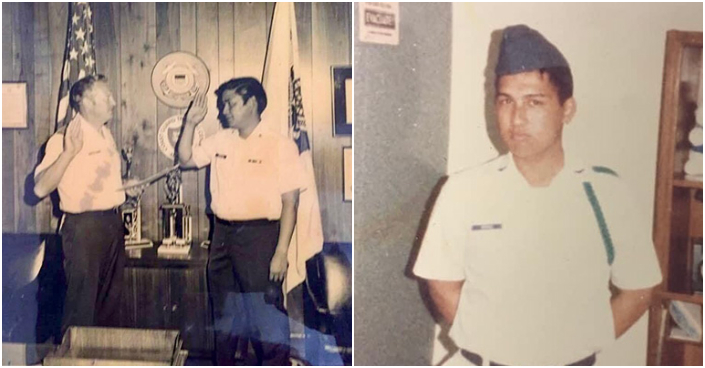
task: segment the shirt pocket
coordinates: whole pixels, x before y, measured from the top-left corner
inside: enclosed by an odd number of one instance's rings
[[[92,184],[99,178],[103,178],[108,176],[110,167],[109,162],[106,162],[106,156],[102,149],[98,148],[89,148],[76,157],[71,163],[67,172],[62,180],[68,180],[74,188],[83,188]],[[89,186],[87,189],[92,190]]]
[[[506,227],[500,221],[490,221],[470,224],[468,228],[468,242],[466,254],[466,262],[469,266],[468,271],[485,277],[491,277],[496,274],[503,264],[511,254],[508,254],[511,248],[510,240],[508,236]]]
[[[236,183],[228,182],[237,178],[236,172],[237,168],[233,166],[234,159],[233,155],[228,152],[216,152],[211,163],[213,171],[211,175],[215,176],[215,183],[211,183],[211,185],[215,185],[219,192],[222,184],[226,187],[222,189],[227,189],[227,186],[236,185]]]

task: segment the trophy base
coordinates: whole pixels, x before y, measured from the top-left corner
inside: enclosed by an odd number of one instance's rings
[[[167,244],[163,244],[157,249],[158,256],[188,256],[190,249],[190,244],[180,245]]]
[[[149,248],[153,247],[153,242],[147,239],[140,239],[142,240],[137,240],[125,241],[125,249],[127,250],[131,250]]]

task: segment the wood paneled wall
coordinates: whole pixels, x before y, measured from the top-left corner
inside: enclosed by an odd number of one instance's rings
[[[98,72],[107,76],[118,105],[114,119],[108,124],[120,148],[131,141],[136,146],[132,171],[136,177],[145,177],[173,164],[157,148],[157,131],[163,120],[185,111],[166,106],[155,98],[151,85],[151,72],[157,61],[170,52],[181,50],[197,54],[210,69],[209,112],[203,124],[208,136],[217,130],[215,98],[211,93],[224,81],[237,76],[261,76],[274,3],[92,3]],[[39,159],[38,151],[53,133],[61,66],[65,44],[68,5],[64,3],[2,3],[3,82],[28,82],[28,129],[3,130],[3,207],[2,214],[3,232],[52,232],[56,230],[58,201],[47,198],[39,201],[32,197],[31,174]],[[305,110],[313,147],[313,158],[321,208],[325,240],[331,242],[350,242],[352,238],[352,205],[342,201],[342,147],[351,145],[351,137],[334,137],[332,133],[331,66],[352,64],[351,43],[351,5],[347,3],[296,4],[302,81],[311,95],[305,97]],[[192,207],[195,239],[199,242],[207,238],[210,224],[206,215],[207,169],[183,172],[184,202]],[[142,198],[143,236],[158,241],[160,222],[158,208],[166,199],[163,180],[148,188]]]

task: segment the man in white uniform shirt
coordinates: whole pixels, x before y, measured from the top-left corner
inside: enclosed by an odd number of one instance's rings
[[[70,326],[115,326],[118,322],[118,309],[121,303],[124,261],[124,228],[118,207],[125,201],[125,192],[122,188],[121,163],[114,139],[106,125],[113,115],[115,102],[103,75],[86,77],[74,83],[70,91],[70,103],[73,109],[78,112],[67,126],[57,131],[48,141],[44,158],[35,170],[35,194],[40,198],[45,197],[58,188],[61,209],[64,213],[60,230],[67,284],[62,323],[62,333]],[[136,189],[129,195],[137,195],[141,189]]]
[[[495,108],[499,132],[510,153],[480,166],[451,175],[437,199],[413,272],[427,281],[430,296],[440,316],[451,325],[450,334],[468,362],[477,365],[594,365],[596,353],[630,328],[649,307],[653,287],[662,281],[650,234],[649,223],[639,223],[638,209],[632,201],[629,190],[614,171],[601,166],[588,166],[563,150],[562,130],[576,112],[571,71],[563,55],[539,33],[523,25],[504,29],[497,66]]]
[[[266,94],[261,84],[255,78],[237,78],[224,83],[216,91],[219,119],[224,129],[205,139],[199,146],[192,148],[195,127],[206,115],[206,96],[200,93],[192,103],[184,119],[184,125],[177,149],[181,168],[210,166],[210,190],[212,197],[211,207],[216,217],[208,267],[209,291],[213,304],[216,335],[216,358],[218,365],[234,365],[243,361],[236,361],[236,348],[240,339],[252,341],[257,361],[244,361],[250,364],[289,365],[289,330],[281,299],[281,284],[287,271],[287,250],[296,222],[296,214],[299,192],[304,183],[298,149],[291,139],[262,129],[261,114],[267,106]]]

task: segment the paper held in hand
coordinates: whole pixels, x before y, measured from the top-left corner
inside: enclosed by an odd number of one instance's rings
[[[118,189],[121,190],[125,190],[145,185],[148,185],[156,181],[165,176],[170,172],[174,170],[178,169],[179,165],[177,164],[165,169],[157,173],[142,180],[124,185]]]

